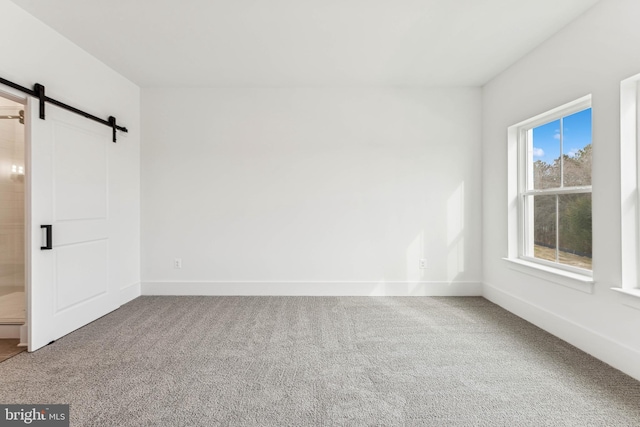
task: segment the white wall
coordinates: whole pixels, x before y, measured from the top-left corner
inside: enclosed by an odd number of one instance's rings
[[[140,141],[140,91],[138,87],[9,1],[0,0],[0,50],[2,57],[0,64],[0,76],[14,82],[30,88],[37,82],[45,85],[49,96],[101,117],[116,116],[119,124],[129,127],[130,134],[118,134],[118,143],[110,147],[109,162],[111,179],[109,183],[110,199],[109,213],[113,236],[110,241],[110,263],[109,280],[115,281],[122,290],[122,302],[139,295],[140,269],[140,200]],[[0,90],[8,89],[0,85]]]
[[[143,287],[144,293],[195,294],[401,294],[481,294],[480,187],[480,89],[272,89],[143,89],[142,221]],[[173,268],[174,257],[183,259],[183,269]],[[419,269],[419,258],[427,258],[428,269]]]
[[[620,182],[620,81],[640,72],[640,56],[636,54],[640,41],[640,3],[636,0],[604,0],[484,87],[483,96],[483,239],[485,296],[614,366],[640,379],[640,313],[631,297],[609,290],[614,286],[620,286],[621,277]],[[508,262],[503,260],[507,253],[507,127],[590,93],[593,95],[593,257],[595,286],[593,294],[580,292],[509,269]]]

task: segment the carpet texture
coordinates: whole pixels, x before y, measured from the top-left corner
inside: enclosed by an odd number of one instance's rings
[[[0,403],[70,403],[72,426],[324,426],[640,426],[640,383],[482,298],[375,297],[141,297],[34,354],[22,353],[0,365]]]

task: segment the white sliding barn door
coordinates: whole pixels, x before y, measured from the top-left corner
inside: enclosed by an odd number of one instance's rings
[[[109,146],[111,142],[111,129],[87,119],[49,104],[46,105],[46,121],[39,118],[38,101],[32,98],[29,103],[30,115],[30,209],[30,287],[28,305],[29,351],[34,351],[112,311],[118,307],[117,290],[110,285],[108,274],[109,217],[108,212],[108,176]],[[51,226],[52,241],[47,243],[46,230],[40,226]],[[49,250],[44,249],[49,243],[53,247]]]

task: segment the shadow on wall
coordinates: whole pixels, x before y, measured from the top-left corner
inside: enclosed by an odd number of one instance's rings
[[[465,192],[464,181],[460,184],[449,198],[447,202],[447,243],[448,247],[447,262],[447,281],[453,282],[465,271],[464,236],[465,203],[464,202]]]
[[[463,277],[466,270],[465,261],[465,185],[462,181],[447,199],[446,214],[446,254],[435,254],[434,251],[438,251],[441,242],[428,242],[429,236],[421,229],[407,247],[405,253],[406,281],[402,282],[388,281],[384,276],[379,279],[377,284],[370,291],[369,296],[395,295],[401,287],[409,295],[425,295],[425,283],[431,284],[435,289],[436,284],[443,286],[451,286]],[[426,267],[420,265],[420,260],[425,260]]]

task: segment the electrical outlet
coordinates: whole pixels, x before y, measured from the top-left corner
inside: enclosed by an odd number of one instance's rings
[[[427,267],[427,260],[423,258],[419,260],[419,268],[422,269],[426,269]]]
[[[181,269],[182,267],[182,259],[180,258],[175,258],[174,261],[174,268],[177,269]]]

